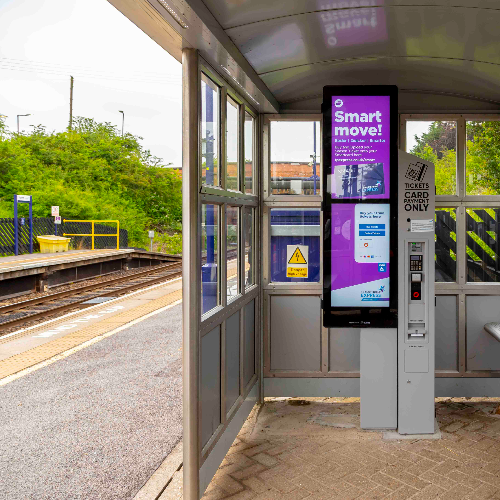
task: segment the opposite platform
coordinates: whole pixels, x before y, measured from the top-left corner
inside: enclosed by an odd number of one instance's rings
[[[44,291],[49,287],[87,279],[113,272],[155,265],[166,262],[173,262],[181,260],[181,257],[137,249],[105,249],[103,250],[76,250],[58,253],[38,254],[29,254],[0,258],[0,298],[6,298],[36,291]]]

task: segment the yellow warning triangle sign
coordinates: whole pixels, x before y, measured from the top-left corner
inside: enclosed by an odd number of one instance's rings
[[[304,257],[299,248],[300,247],[297,247],[287,264],[307,264],[307,263]]]

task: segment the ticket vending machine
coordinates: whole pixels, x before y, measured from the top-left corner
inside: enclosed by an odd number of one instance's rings
[[[398,222],[398,256],[399,293],[398,308],[398,433],[403,434],[433,434],[435,417],[434,403],[435,343],[434,313],[435,309],[434,277],[435,234],[434,225],[435,203],[435,188],[434,165],[412,155],[399,151],[398,163],[399,185]]]
[[[330,86],[324,88],[323,115],[323,324],[330,328],[349,328],[353,335],[360,335],[360,371],[361,427],[368,429],[397,429],[400,434],[434,434],[434,216],[435,210],[434,168],[432,164],[397,149],[397,88],[393,86]]]

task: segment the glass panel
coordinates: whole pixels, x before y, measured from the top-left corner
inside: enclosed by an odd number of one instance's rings
[[[201,140],[202,152],[201,156],[202,180],[202,184],[210,186],[219,186],[219,180],[218,164],[219,142],[219,87],[205,75],[202,73],[201,82]]]
[[[466,195],[496,195],[500,194],[500,121],[470,121],[466,123],[467,144],[466,159]]]
[[[227,101],[226,114],[226,157],[227,163],[226,186],[227,189],[238,190],[238,160],[239,138],[239,105],[232,99],[228,96]]]
[[[450,208],[438,208],[435,212],[435,282],[456,282],[456,209]]]
[[[244,227],[244,249],[245,281],[245,288],[255,283],[253,259],[253,248],[254,242],[253,238],[254,234],[254,215],[255,209],[250,207],[243,207]]]
[[[467,234],[466,238],[467,264],[467,281],[472,282],[496,282],[500,281],[498,235],[500,227],[500,209],[471,208],[473,209],[466,209],[466,226]]]
[[[308,121],[301,122],[293,121],[272,121],[271,126],[271,194],[278,195],[317,195],[321,194],[320,183],[320,122]]]
[[[202,314],[204,314],[220,304],[219,298],[218,287],[219,275],[218,271],[219,241],[219,206],[211,204],[202,204],[202,220],[201,243],[202,256],[201,283]]]
[[[320,211],[314,208],[304,209],[281,209],[271,209],[271,282],[319,282],[320,278]],[[293,275],[303,277],[289,277]]]
[[[456,195],[456,157],[457,123],[454,121],[412,121],[408,120],[406,123],[406,151],[423,159],[433,162],[435,167],[436,195]]]
[[[227,251],[226,267],[227,277],[227,300],[228,302],[233,298],[237,296],[239,292],[239,286],[238,288],[239,278],[238,231],[239,226],[238,221],[239,207],[227,206],[226,211],[226,229]]]
[[[254,126],[254,118],[247,112],[245,112],[244,139],[244,147],[245,181],[245,192],[252,194],[253,192],[253,150],[254,146],[253,142]]]

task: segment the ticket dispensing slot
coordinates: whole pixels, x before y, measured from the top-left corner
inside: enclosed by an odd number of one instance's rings
[[[425,289],[426,287],[424,254],[425,242],[408,242],[408,264],[406,286],[407,284],[408,308],[407,341],[411,342],[426,341],[427,330],[426,325],[425,310],[426,296]]]

